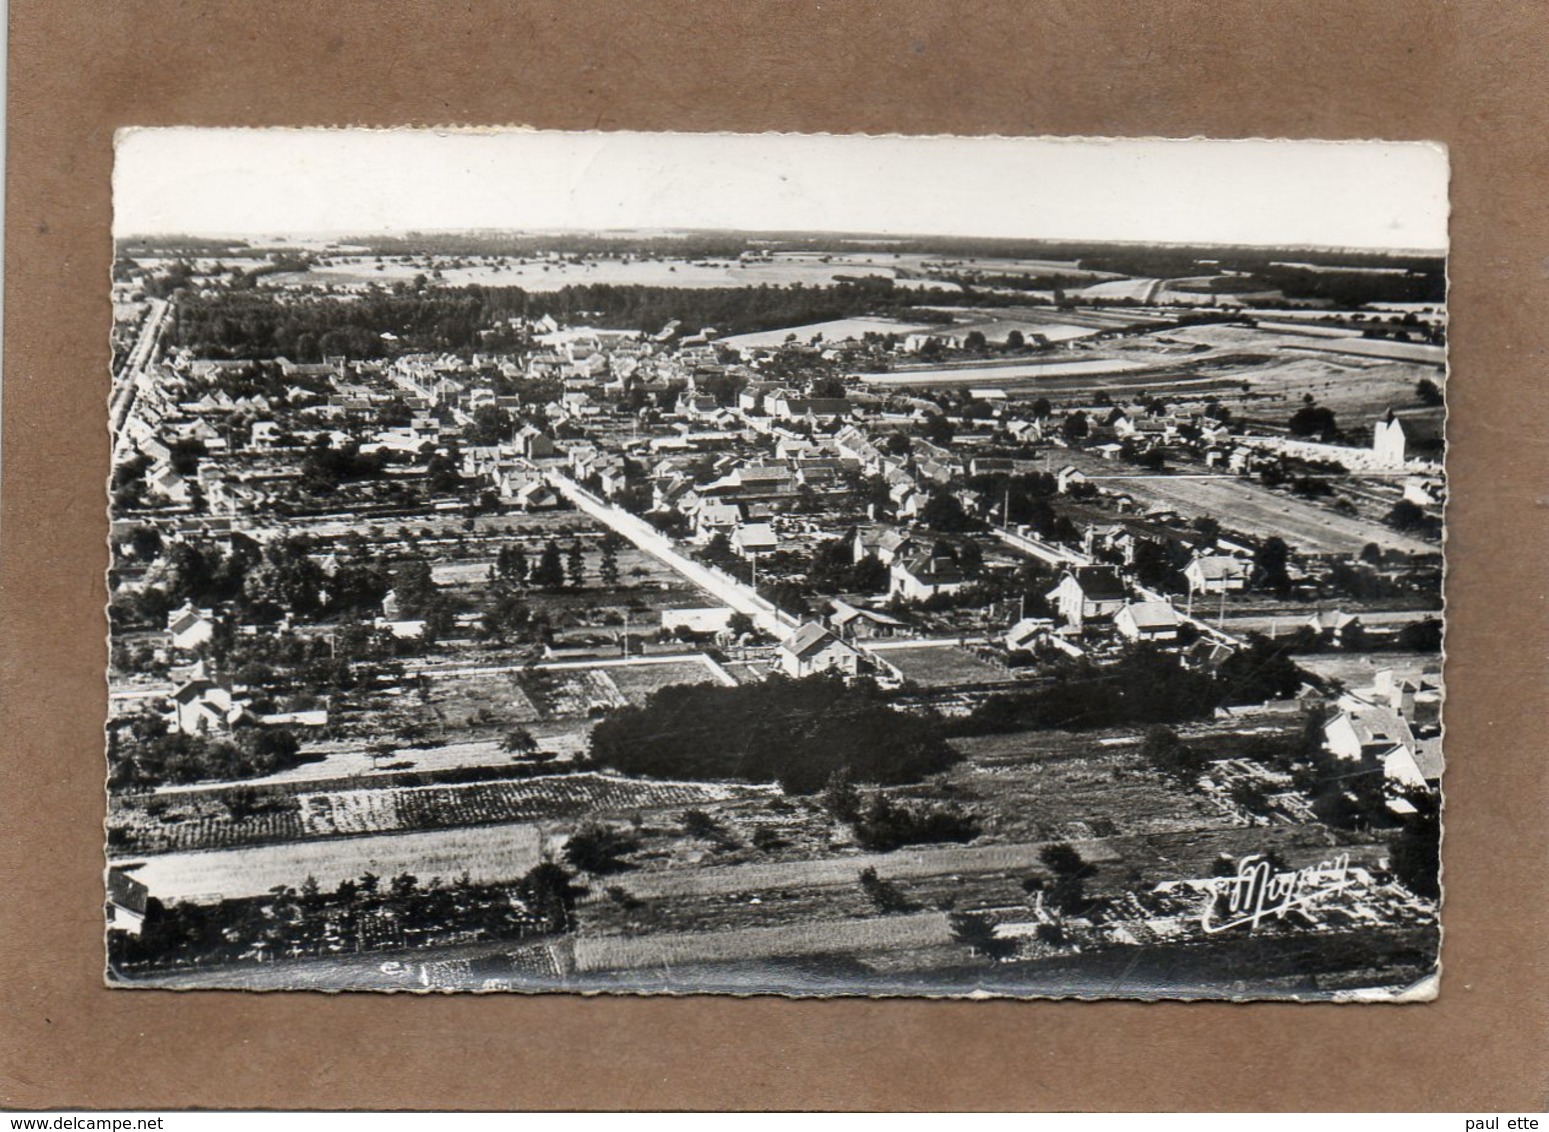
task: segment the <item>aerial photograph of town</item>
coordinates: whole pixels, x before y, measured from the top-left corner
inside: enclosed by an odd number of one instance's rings
[[[907,210],[816,163],[799,202],[744,166],[704,183],[748,198],[741,211],[679,200],[683,172],[582,189],[608,206],[523,206],[522,183],[458,165],[506,213],[440,206],[384,219],[352,187],[284,192],[276,161],[254,162],[263,212],[189,168],[152,170],[124,144],[112,280],[106,762],[106,978],[111,986],[275,990],[668,992],[1385,1000],[1434,994],[1440,953],[1446,248],[1444,240],[1282,230],[1074,229],[933,190],[939,176],[977,177],[973,152],[892,186]],[[586,174],[601,181],[594,135],[567,135]],[[197,193],[195,215],[134,204]],[[788,175],[801,178],[801,139],[783,135]],[[535,169],[532,134],[503,139]],[[1168,179],[1134,181],[1165,209]]]

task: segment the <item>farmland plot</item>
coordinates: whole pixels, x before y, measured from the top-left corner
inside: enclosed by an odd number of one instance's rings
[[[1016,681],[1013,673],[962,648],[931,646],[910,648],[878,648],[875,654],[900,674],[902,678],[926,688],[1007,683]]]
[[[1089,358],[1065,362],[1019,363],[896,371],[887,373],[857,375],[867,384],[889,386],[926,386],[968,384],[996,384],[1005,382],[1032,380],[1049,377],[1090,376],[1127,373],[1151,368],[1152,363],[1133,360]]]
[[[641,898],[766,892],[783,889],[830,885],[854,885],[859,871],[872,866],[886,879],[955,874],[1039,870],[1040,853],[1046,842],[1010,844],[930,846],[906,848],[887,853],[855,853],[813,860],[799,860],[631,873],[621,883],[633,895]],[[1097,840],[1075,844],[1086,860],[1095,862],[1115,859],[1113,851]]]
[[[113,821],[130,829],[117,855],[234,848],[239,846],[534,820],[563,820],[588,815],[622,814],[665,807],[694,807],[734,799],[771,797],[778,793],[773,786],[636,780],[591,773],[449,785],[365,787],[358,789],[303,792],[274,799],[264,811],[237,819],[211,798],[179,804],[194,811],[187,819],[153,821],[116,807]]]
[[[831,953],[845,953],[927,947],[952,943],[952,938],[945,913],[931,912],[841,921],[823,921],[771,927],[754,927],[707,933],[665,933],[635,937],[585,937],[575,940],[574,955],[577,971],[587,972],[680,966],[698,963],[734,962],[751,959]]]
[[[1257,538],[1281,537],[1296,551],[1315,554],[1357,554],[1370,542],[1409,554],[1436,554],[1436,545],[1282,492],[1276,492],[1253,479],[1227,474],[1152,474],[1115,461],[1107,461],[1089,450],[1067,449],[1059,458],[1083,471],[1101,490],[1129,495],[1146,510],[1173,510],[1190,520],[1203,516],[1215,517],[1226,527]]]
[[[632,705],[641,705],[656,691],[667,686],[690,684],[725,683],[706,658],[700,657],[682,662],[651,664],[617,665],[607,670],[608,677],[621,695]]]
[[[467,872],[474,883],[496,883],[520,878],[542,860],[541,828],[534,824],[508,824],[464,829],[329,839],[226,850],[168,854],[145,859],[131,873],[163,902],[189,900],[203,902],[261,895],[280,885],[296,887],[309,875],[330,892],[341,882],[369,872],[384,878],[407,872],[420,878],[455,877]]]
[[[694,806],[746,795],[773,792],[773,788],[714,783],[668,782],[627,779],[592,773],[449,786],[445,785],[343,791],[299,795],[305,834],[311,837],[451,827],[489,823],[613,814],[663,807]]]

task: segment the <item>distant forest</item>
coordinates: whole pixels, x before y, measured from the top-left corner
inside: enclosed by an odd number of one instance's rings
[[[1272,262],[1305,263],[1327,268],[1397,268],[1428,275],[1444,271],[1443,255],[1358,249],[1118,243],[1114,242],[942,236],[885,236],[865,233],[706,231],[644,232],[620,231],[583,232],[451,231],[343,236],[332,242],[378,255],[531,256],[543,253],[616,255],[625,254],[683,257],[735,257],[743,253],[800,252],[813,254],[898,253],[956,258],[1027,259],[1069,262],[1087,270],[1105,270],[1150,277],[1200,275],[1200,261],[1215,262],[1222,270],[1254,272]],[[259,245],[247,240],[161,235],[125,237],[116,242],[119,254],[173,256],[183,254],[258,254],[269,251],[295,250],[294,245]]]
[[[500,345],[499,335],[484,341],[479,332],[510,318],[536,319],[548,314],[560,321],[582,321],[605,328],[658,330],[675,318],[692,330],[712,326],[725,335],[887,312],[906,317],[922,295],[884,278],[868,278],[826,286],[757,287],[694,289],[596,284],[569,286],[553,292],[531,292],[511,286],[369,292],[346,302],[318,296],[294,296],[248,290],[221,292],[206,298],[183,293],[177,302],[169,340],[201,357],[287,358],[305,363],[335,353],[366,360],[412,350],[458,350]],[[968,304],[977,300],[972,293],[931,294],[930,302]],[[396,336],[397,342],[382,339],[383,331]]]

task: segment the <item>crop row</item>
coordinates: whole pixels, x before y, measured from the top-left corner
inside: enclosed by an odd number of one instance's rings
[[[153,854],[229,848],[341,836],[626,813],[644,809],[697,806],[746,794],[765,792],[767,788],[709,783],[639,781],[592,773],[451,785],[351,789],[297,794],[293,804],[239,817],[218,809],[172,822],[158,821],[140,812],[115,818],[115,854]]]

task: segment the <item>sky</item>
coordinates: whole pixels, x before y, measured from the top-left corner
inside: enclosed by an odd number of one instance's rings
[[[980,138],[493,131],[151,128],[119,132],[114,173],[115,236],[162,234],[265,236],[477,229],[725,229],[1370,248],[1442,251],[1447,245],[1447,158],[1444,148],[1430,143]]]

